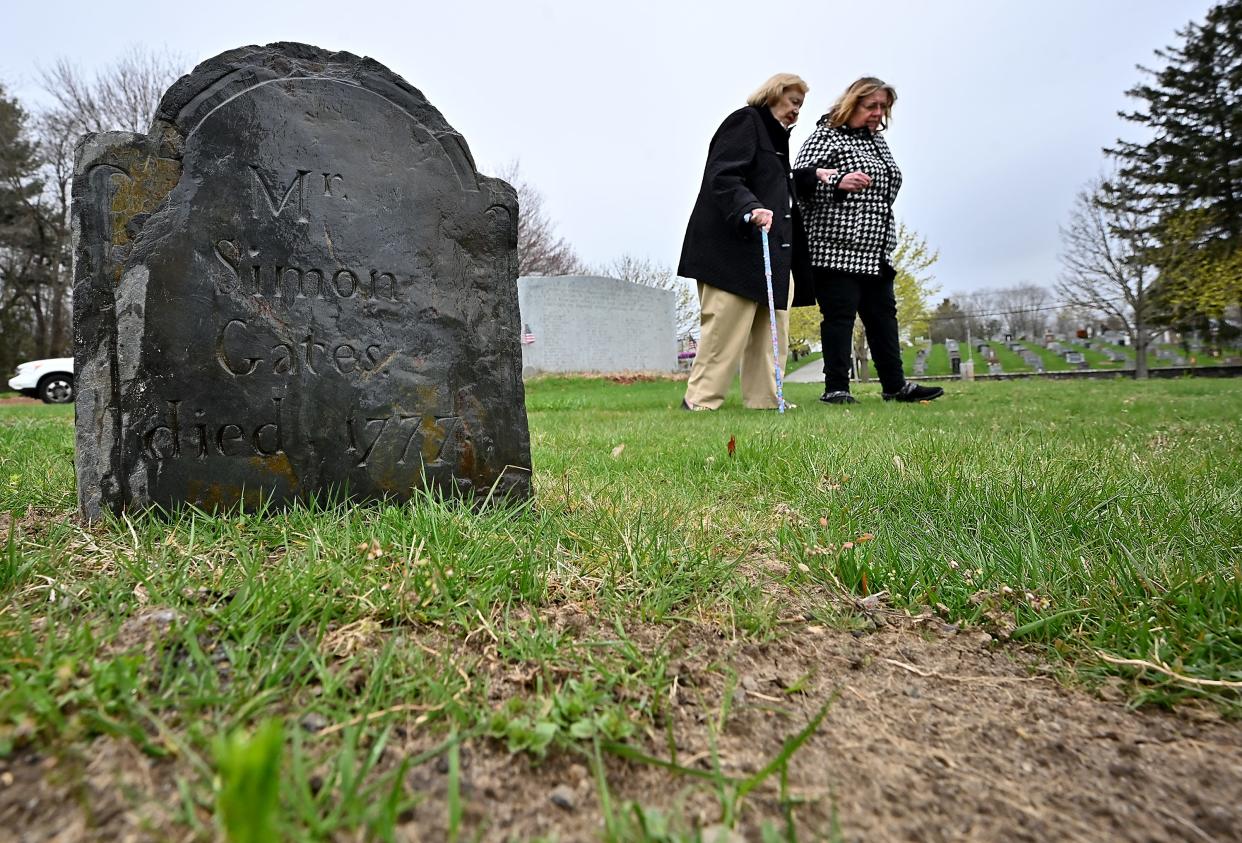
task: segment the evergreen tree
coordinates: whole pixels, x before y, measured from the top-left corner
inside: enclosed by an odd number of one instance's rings
[[[31,178],[37,167],[35,148],[27,134],[27,115],[16,100],[7,96],[4,87],[0,84],[0,248],[8,247],[16,236],[26,209],[31,199],[38,194],[41,186]]]
[[[34,144],[28,134],[27,115],[15,99],[9,98],[0,85],[0,335],[6,339],[0,345],[0,372],[11,372],[17,363],[31,351],[26,342],[29,333],[26,328],[30,316],[28,280],[37,269],[37,260],[31,251],[32,217],[34,206],[43,187],[35,177],[39,164]]]
[[[947,339],[954,339],[964,342],[966,338],[968,317],[961,307],[950,299],[946,297],[935,309],[929,317],[930,329],[930,339],[935,343],[942,343]]]
[[[1226,0],[1209,10],[1203,23],[1192,23],[1177,33],[1182,43],[1155,52],[1164,65],[1160,69],[1139,68],[1149,78],[1126,93],[1142,105],[1121,117],[1150,131],[1145,141],[1119,140],[1108,152],[1119,165],[1102,196],[1102,203],[1143,222],[1135,237],[1146,240],[1153,235],[1159,254],[1137,256],[1164,269],[1155,289],[1167,322],[1184,322],[1221,315],[1227,307],[1237,305],[1242,294],[1242,282],[1221,285],[1221,268],[1235,265],[1242,228],[1242,0]]]

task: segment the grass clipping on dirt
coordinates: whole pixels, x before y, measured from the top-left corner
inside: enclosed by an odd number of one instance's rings
[[[934,696],[935,681],[1013,697],[1042,671],[1072,675],[1107,698],[1186,707],[1208,718],[1237,715],[1242,685],[1242,383],[1211,381],[955,385],[946,399],[927,406],[888,405],[867,389],[856,408],[817,407],[812,386],[788,385],[798,412],[678,413],[682,384],[547,378],[527,385],[537,500],[519,511],[473,510],[427,498],[405,506],[319,504],[277,513],[129,517],[86,529],[74,516],[71,409],[23,405],[0,408],[0,820],[56,828],[68,839],[113,827],[191,839],[485,838],[727,839],[738,830],[770,840],[833,837],[851,829],[904,835],[901,824],[867,826],[878,810],[841,781],[792,775],[808,742],[857,704],[882,721],[891,690]],[[844,678],[875,668],[873,688]],[[65,794],[89,808],[64,811]]]

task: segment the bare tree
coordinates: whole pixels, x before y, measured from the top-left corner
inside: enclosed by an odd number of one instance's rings
[[[996,290],[993,297],[996,311],[1001,318],[1005,332],[1016,338],[1021,337],[1032,339],[1042,338],[1049,321],[1049,312],[1050,292],[1047,288],[1031,283],[1024,283],[1016,286]]]
[[[967,293],[961,292],[954,295],[951,300],[962,307],[965,331],[973,341],[990,339],[1002,333],[1004,323],[1001,312],[1000,299],[996,290],[983,289]],[[964,341],[967,336],[962,336],[957,338]]]
[[[674,292],[676,331],[679,338],[697,335],[699,324],[699,305],[695,291],[688,280],[678,277],[671,266],[655,262],[650,259],[626,253],[609,263],[596,267],[589,267],[587,271],[591,274],[606,276]]]
[[[71,246],[69,211],[74,149],[83,134],[112,130],[147,131],[163,91],[179,75],[175,59],[136,48],[89,79],[64,58],[40,73],[41,81],[53,104],[37,113],[31,123],[39,165],[37,177],[42,189],[27,200],[23,221],[26,231],[22,254],[8,256],[5,262],[6,296],[20,309],[32,352],[40,356],[67,355],[71,342]]]
[[[546,212],[542,193],[521,175],[519,164],[515,161],[503,168],[498,176],[513,185],[517,191],[519,200],[518,243],[519,276],[533,275],[552,276],[582,274],[586,269],[570,244],[557,234],[555,225]]]
[[[1083,329],[1094,322],[1099,321],[1099,315],[1086,308],[1070,304],[1057,309],[1053,318],[1053,326],[1056,332],[1067,336],[1074,335],[1078,330]]]
[[[60,129],[79,136],[87,132],[121,131],[146,132],[163,93],[178,76],[183,62],[177,57],[164,53],[150,52],[140,47],[133,47],[123,56],[88,79],[78,68],[65,58],[58,59],[52,67],[39,71],[42,86],[55,103],[47,115],[56,117]]]
[[[1068,303],[1116,319],[1128,335],[1135,352],[1135,378],[1147,378],[1147,349],[1152,332],[1151,321],[1156,312],[1151,289],[1159,271],[1149,256],[1158,253],[1149,227],[1136,211],[1103,204],[1102,182],[1096,180],[1079,193],[1068,224],[1060,229],[1064,247],[1060,257],[1063,269],[1056,293]]]

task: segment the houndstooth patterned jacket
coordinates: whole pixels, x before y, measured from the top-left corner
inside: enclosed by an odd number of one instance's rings
[[[832,127],[821,121],[800,149],[794,168],[827,168],[839,171],[827,183],[816,182],[814,189],[799,191],[799,202],[809,242],[812,266],[845,272],[880,276],[882,263],[887,263],[896,245],[896,230],[892,207],[902,182],[902,175],[882,135],[864,128]],[[840,178],[853,171],[861,171],[872,177],[871,185],[863,190],[848,192],[836,188]]]

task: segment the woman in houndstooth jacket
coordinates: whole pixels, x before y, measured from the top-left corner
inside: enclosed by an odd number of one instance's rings
[[[876,78],[864,77],[853,83],[820,121],[800,149],[794,170],[799,182],[799,199],[807,230],[817,301],[820,308],[825,381],[824,403],[856,403],[849,391],[851,337],[856,313],[861,318],[886,400],[910,402],[935,399],[944,394],[941,388],[920,386],[906,381],[902,369],[894,291],[895,272],[890,262],[896,243],[893,204],[902,183],[902,175],[883,137],[896,95],[893,87]],[[816,179],[803,175],[825,169],[835,171],[831,177]]]

